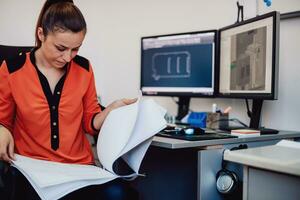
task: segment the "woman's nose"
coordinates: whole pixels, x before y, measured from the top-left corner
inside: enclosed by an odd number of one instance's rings
[[[71,61],[72,57],[71,51],[65,51],[63,55],[63,57],[64,61],[69,62]]]

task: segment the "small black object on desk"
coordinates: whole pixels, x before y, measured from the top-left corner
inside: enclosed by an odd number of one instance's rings
[[[260,129],[260,134],[263,135],[274,134],[278,134],[279,131],[275,129],[267,128],[260,128],[259,131]]]

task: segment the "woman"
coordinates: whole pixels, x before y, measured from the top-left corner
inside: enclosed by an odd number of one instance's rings
[[[87,164],[95,164],[90,145],[86,138],[85,133],[94,134],[98,133],[105,118],[111,110],[135,102],[135,99],[124,99],[113,102],[102,111],[97,101],[93,70],[88,60],[77,55],[86,33],[86,23],[82,14],[72,1],[53,1],[47,0],[42,9],[36,27],[36,47],[29,53],[20,55],[16,58],[4,62],[0,68],[0,159],[10,163],[14,158],[14,152],[34,158],[66,163]],[[119,181],[114,181],[107,184],[87,187],[67,195],[64,199],[80,199],[93,196],[97,199],[131,199],[136,198],[136,194]],[[37,194],[22,174],[12,167],[10,172],[17,179],[14,188],[15,199],[39,199]]]

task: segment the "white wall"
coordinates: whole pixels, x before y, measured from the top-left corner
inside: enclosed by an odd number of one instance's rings
[[[274,10],[278,11],[282,13],[286,13],[290,12],[299,11],[300,9],[300,1],[298,0],[274,0],[272,1],[272,5],[269,7],[265,6],[265,4],[263,0],[259,0],[258,3],[258,9],[259,13],[264,13],[269,12]]]
[[[138,94],[140,79],[140,40],[142,36],[213,29],[217,29],[235,22],[237,13],[236,0],[184,0],[128,0],[124,1],[110,0],[75,0],[75,4],[79,7],[85,16],[88,24],[88,33],[84,44],[80,50],[80,54],[90,59],[94,67],[96,79],[97,90],[101,97],[104,106],[117,98],[128,97],[134,97]],[[300,88],[300,81],[298,77],[300,58],[299,54],[300,50],[300,18],[283,21],[281,24],[279,101],[266,101],[263,110],[263,125],[270,127],[291,130],[300,130],[300,121],[298,115],[300,110],[298,101],[300,94],[297,89]],[[34,29],[38,13],[44,1],[28,0],[0,0],[0,44],[15,45],[34,45]],[[233,107],[232,117],[239,117],[243,122],[248,122],[244,100],[228,99],[205,99],[193,98],[191,104],[191,109],[195,111],[203,111],[210,110],[212,103],[217,103],[222,108],[229,106]],[[261,13],[265,12],[264,5],[260,3],[256,10],[256,0],[245,0],[240,2],[245,5],[245,17],[253,16],[257,10]],[[154,97],[160,104],[167,108],[170,113],[176,114],[176,106],[170,97]],[[290,0],[289,3],[299,7],[298,0]],[[279,8],[285,6],[284,2],[275,5]]]

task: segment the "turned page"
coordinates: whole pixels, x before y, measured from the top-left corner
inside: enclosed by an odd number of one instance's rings
[[[144,100],[139,98],[139,101],[131,105],[116,110],[116,112],[112,111],[105,121],[102,127],[98,138],[97,147],[97,151],[99,159],[104,168],[113,173],[113,164],[118,158],[122,157],[133,170],[137,173],[143,158],[152,140],[152,137],[166,126],[166,121],[163,119],[166,112],[163,108],[159,106],[151,99]]]

